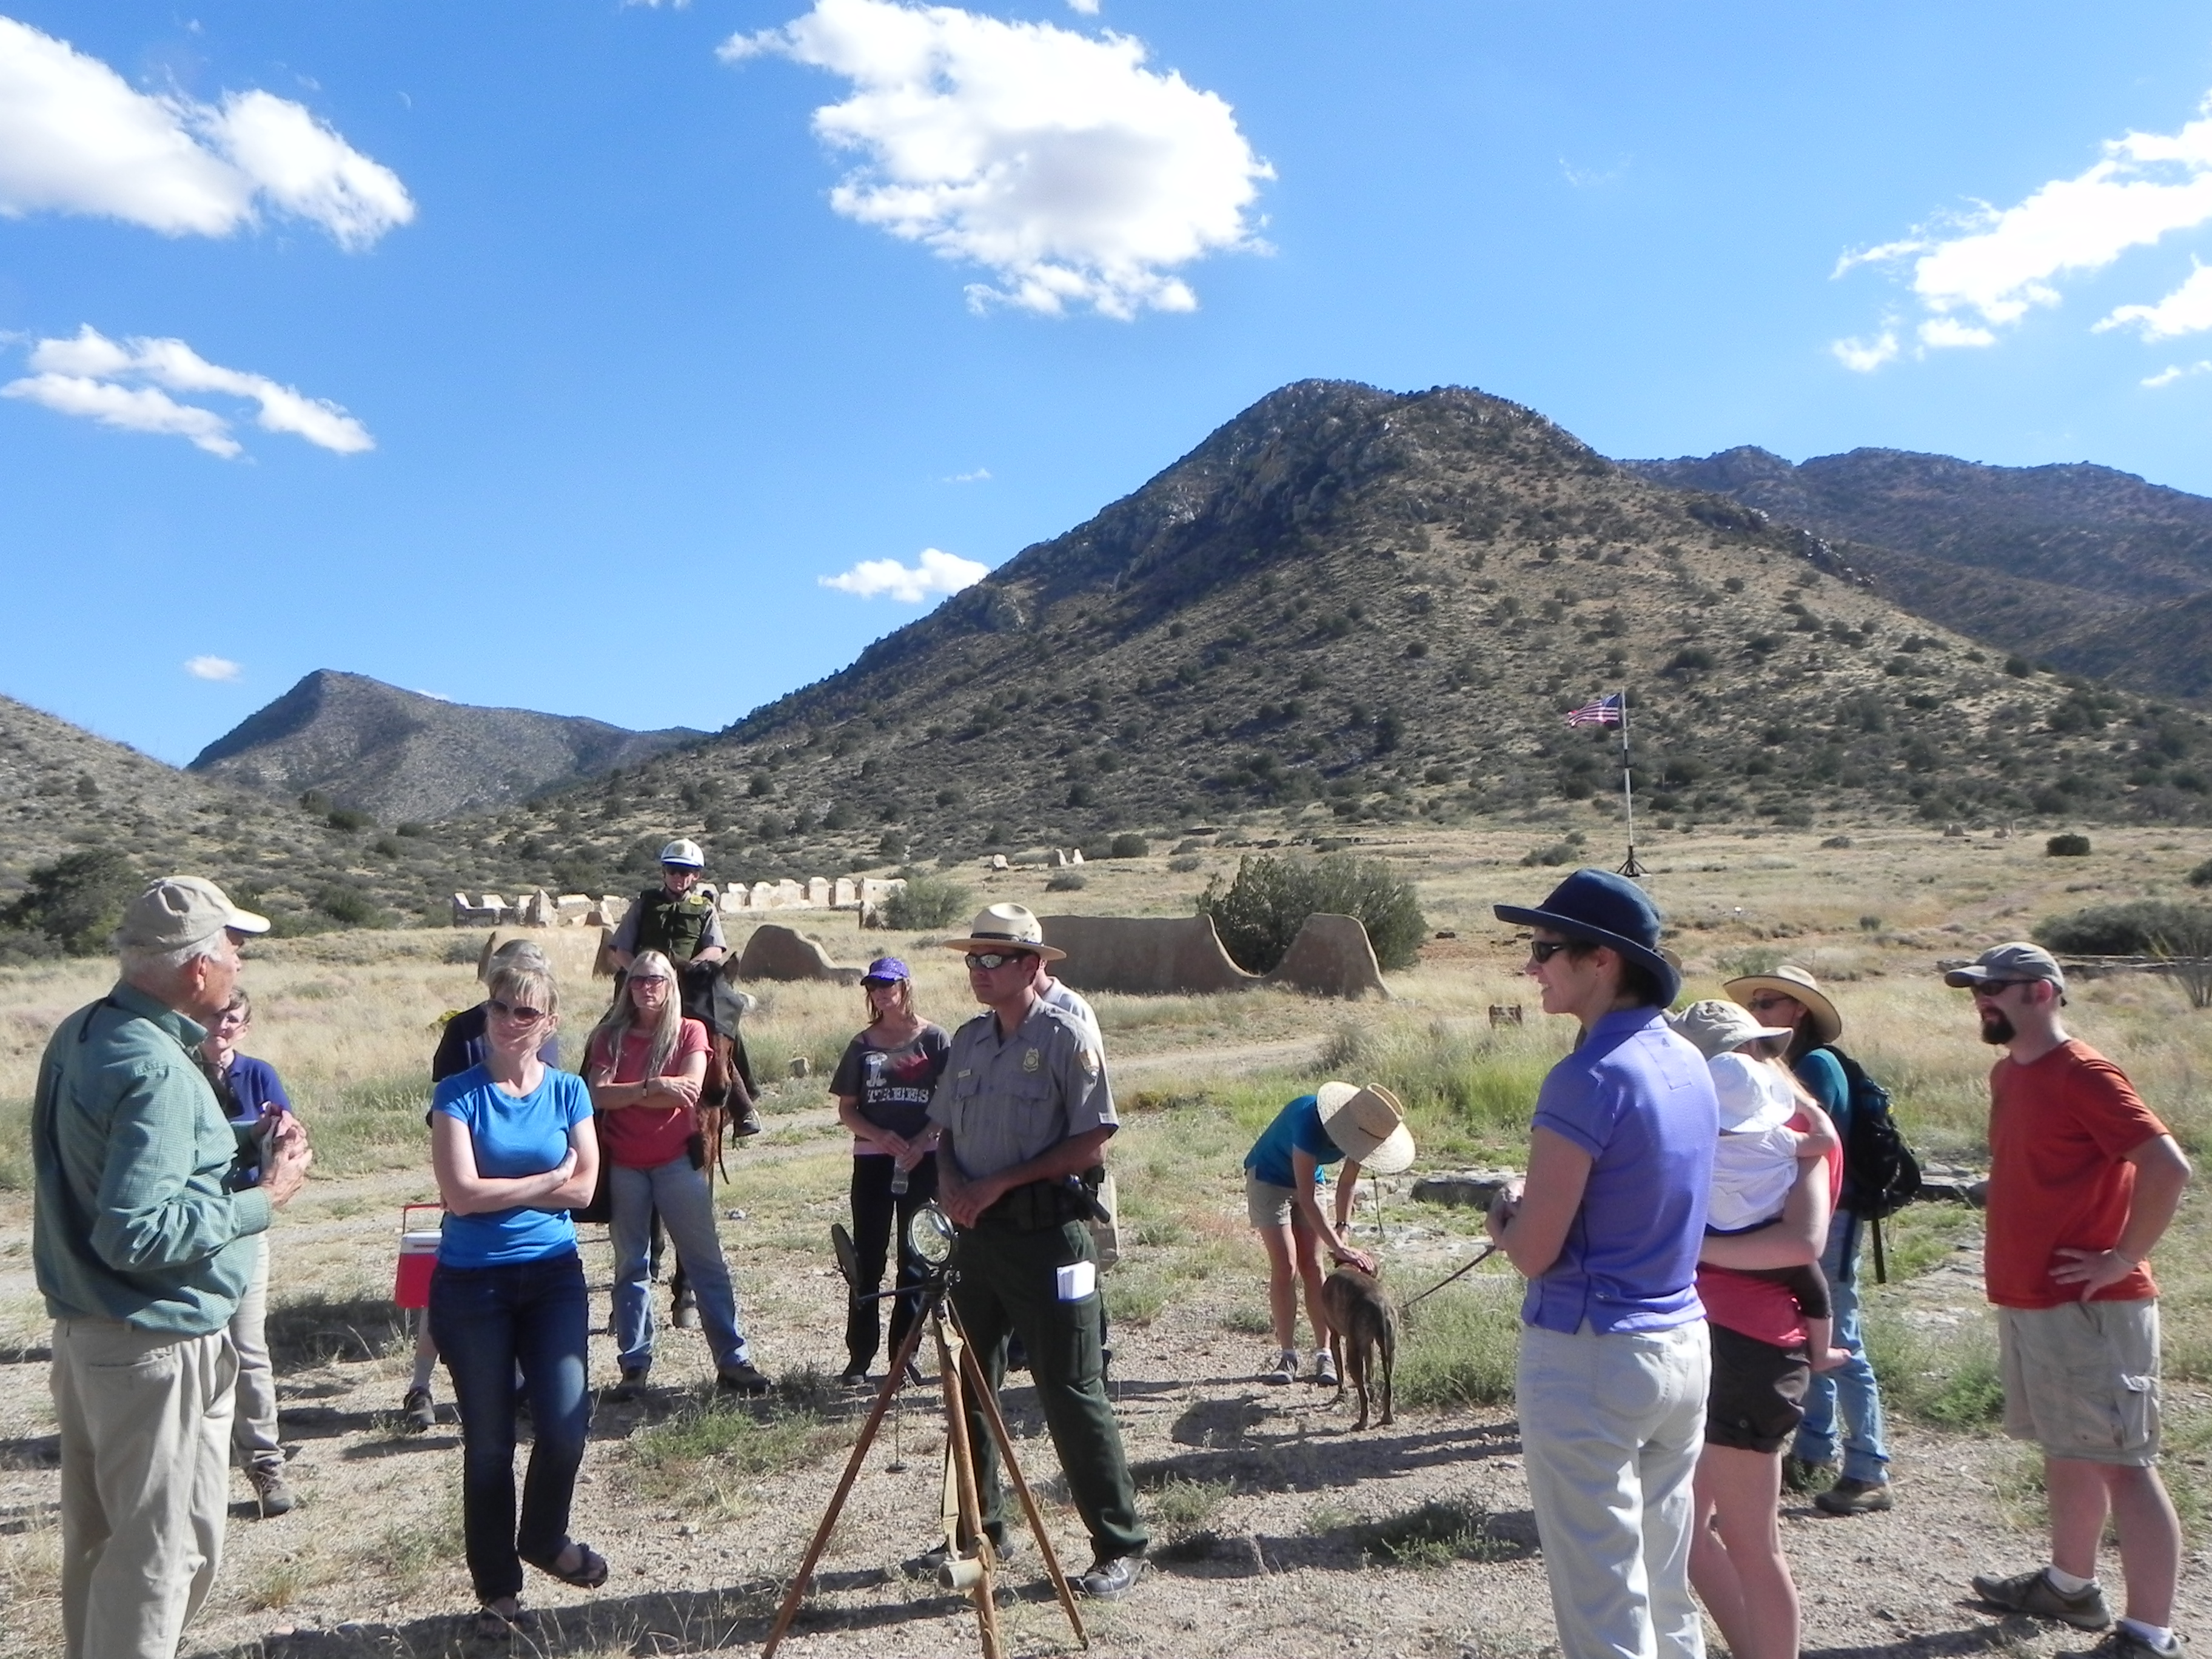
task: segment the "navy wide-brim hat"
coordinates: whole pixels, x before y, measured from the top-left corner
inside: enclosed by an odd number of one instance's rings
[[[1661,915],[1648,896],[1631,880],[1609,872],[1583,868],[1559,883],[1539,908],[1498,904],[1493,908],[1498,919],[1522,926],[1539,927],[1610,947],[1650,973],[1659,986],[1661,1006],[1670,1006],[1680,991],[1680,970],[1660,953]]]

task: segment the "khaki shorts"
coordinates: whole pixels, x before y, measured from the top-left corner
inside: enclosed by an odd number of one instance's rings
[[[2044,1310],[1997,1309],[2007,1435],[2038,1443],[2048,1456],[2115,1465],[2148,1466],[2157,1459],[2160,1435],[2159,1317],[2155,1299],[2075,1303]]]
[[[1247,1168],[1244,1175],[1249,1220],[1255,1228],[1269,1229],[1292,1225],[1295,1194],[1292,1188],[1261,1181],[1254,1171]]]

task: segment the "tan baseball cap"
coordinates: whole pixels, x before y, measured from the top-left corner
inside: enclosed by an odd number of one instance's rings
[[[1744,1006],[1731,1001],[1705,999],[1665,1018],[1674,1030],[1698,1048],[1708,1059],[1739,1048],[1741,1044],[1759,1039],[1788,1038],[1794,1035],[1793,1028],[1765,1026]]]
[[[256,934],[267,932],[270,925],[267,918],[238,908],[216,883],[197,877],[170,877],[157,881],[129,906],[114,939],[118,947],[149,951],[180,950],[199,944],[224,930]]]

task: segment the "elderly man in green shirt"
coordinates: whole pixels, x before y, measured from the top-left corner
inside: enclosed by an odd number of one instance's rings
[[[213,1582],[223,1538],[235,1360],[226,1331],[254,1265],[250,1241],[302,1187],[312,1155],[299,1122],[284,1113],[254,1151],[261,1184],[234,1190],[240,1141],[192,1055],[238,981],[241,936],[266,931],[267,921],[236,908],[212,882],[175,877],[155,884],[131,904],[116,936],[121,977],[109,995],[68,1017],[50,1040],[40,1070],[33,1121],[35,1274],[54,1324],[51,1383],[60,1433],[63,1618],[68,1659],[169,1659]]]

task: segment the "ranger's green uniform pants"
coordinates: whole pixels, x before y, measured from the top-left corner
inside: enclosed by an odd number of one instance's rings
[[[1124,1448],[1103,1384],[1097,1285],[1079,1301],[1060,1301],[1057,1272],[1063,1265],[1097,1260],[1088,1231],[1080,1222],[1021,1233],[988,1224],[961,1233],[951,1301],[995,1395],[1004,1378],[1007,1334],[1020,1334],[1047,1425],[1074,1504],[1102,1559],[1142,1553],[1149,1540],[1138,1511]],[[979,1406],[969,1406],[968,1418],[988,1532],[996,1540],[1004,1536],[998,1453]]]

